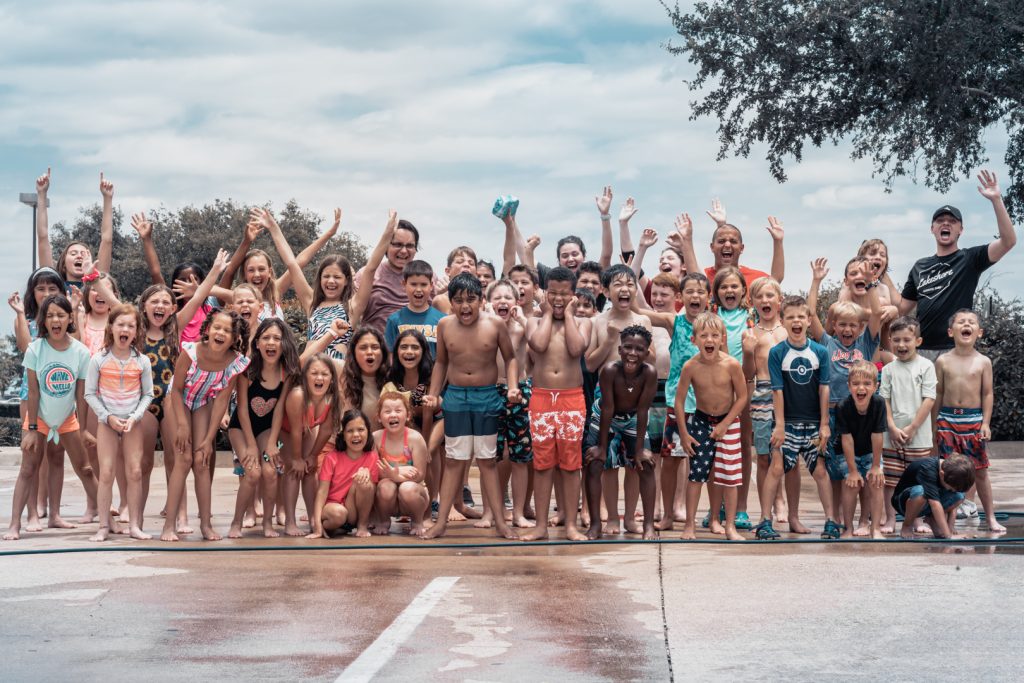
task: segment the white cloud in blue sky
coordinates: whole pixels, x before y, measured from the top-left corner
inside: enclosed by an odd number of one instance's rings
[[[422,229],[425,257],[439,266],[450,247],[468,242],[486,259],[500,257],[501,224],[488,213],[495,195],[512,192],[521,198],[520,224],[543,237],[540,256],[550,263],[557,238],[575,232],[598,250],[598,223],[592,197],[608,182],[615,188],[616,204],[633,195],[640,207],[633,228],[655,227],[664,234],[678,211],[700,216],[713,196],[724,199],[732,221],[746,229],[745,264],[767,266],[770,242],[763,229],[768,213],[781,217],[787,229],[787,288],[806,288],[808,260],[821,254],[831,258],[835,273],[866,236],[888,241],[896,280],[902,280],[914,260],[934,251],[927,221],[935,207],[950,201],[964,209],[966,245],[990,240],[996,229],[989,204],[976,193],[973,180],[960,180],[946,197],[903,181],[887,196],[867,164],[851,162],[846,146],[809,151],[784,186],[774,183],[762,158],[717,160],[714,122],[688,120],[691,96],[683,82],[693,67],[663,50],[674,31],[657,2],[505,2],[246,2],[3,3],[0,12],[6,35],[0,46],[0,215],[5,248],[0,251],[0,290],[22,288],[30,266],[30,209],[17,203],[17,193],[32,190],[35,176],[53,166],[50,221],[73,220],[78,207],[98,201],[97,180],[101,168],[116,185],[115,201],[127,214],[162,204],[172,208],[224,198],[282,206],[290,197],[325,216],[338,204],[346,211],[343,226],[373,244],[390,206]],[[999,289],[1024,295],[1024,249],[1016,249],[991,272]],[[995,131],[990,139],[992,159],[1001,160],[1004,143]],[[708,222],[697,219],[699,242],[709,235]],[[5,309],[0,324],[9,328],[11,317]],[[991,164],[1004,179],[1002,163]]]

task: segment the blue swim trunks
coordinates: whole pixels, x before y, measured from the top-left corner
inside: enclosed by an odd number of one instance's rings
[[[468,460],[475,456],[479,458],[495,458],[499,417],[504,415],[506,401],[495,385],[468,387],[449,385],[444,393],[442,406],[443,410],[446,453],[447,457],[459,460]]]
[[[622,467],[635,467],[634,457],[636,452],[638,439],[637,428],[637,418],[635,413],[615,413],[612,418],[609,431],[608,448],[605,458],[605,469],[616,469]],[[600,424],[601,418],[600,397],[593,404],[592,413],[583,445],[584,454],[587,449],[598,445],[600,436]],[[649,449],[649,441],[646,432],[643,436],[643,447]]]

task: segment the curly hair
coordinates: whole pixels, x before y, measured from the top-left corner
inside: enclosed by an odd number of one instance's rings
[[[224,315],[231,319],[232,340],[230,346],[231,349],[241,355],[245,355],[246,347],[248,343],[248,324],[241,318],[236,311],[218,308],[213,308],[204,320],[200,329],[200,338],[203,343],[208,343],[208,330],[214,319],[217,315]]]
[[[382,360],[375,373],[375,380],[378,391],[388,380],[389,367],[386,342],[382,333],[375,328],[367,326],[361,326],[352,334],[347,351],[343,372],[344,399],[348,405],[359,408],[362,404],[364,385],[363,374],[355,354],[356,347],[361,339],[368,335],[373,336],[379,344]]]

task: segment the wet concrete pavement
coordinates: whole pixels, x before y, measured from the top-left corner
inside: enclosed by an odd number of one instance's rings
[[[554,680],[567,681],[714,679],[750,680],[854,678],[1022,680],[1024,669],[1019,653],[1024,642],[1024,547],[1017,545],[854,543],[693,545],[661,544],[542,546],[515,544],[494,548],[446,548],[395,535],[382,539],[345,539],[311,542],[251,537],[229,542],[176,544],[172,548],[249,549],[256,552],[166,552],[167,544],[115,540],[104,545],[131,551],[0,557],[0,645],[4,649],[4,680],[140,678],[153,681],[190,679],[349,680],[389,680],[486,681]],[[1024,478],[1019,459],[998,458],[993,469],[998,509],[1024,511]],[[91,547],[86,529],[30,534],[21,542],[0,544],[0,551]],[[220,469],[215,480],[216,527],[226,532],[234,496],[234,477]],[[456,524],[447,540],[459,544],[492,540],[490,533]],[[8,506],[16,469],[0,466],[0,505]],[[83,500],[78,483],[68,482],[65,515],[80,511]],[[802,497],[808,514],[818,507],[807,476]],[[163,500],[162,472],[156,471],[151,511]],[[1024,518],[1011,518],[1007,537],[1024,537]],[[989,535],[973,521],[963,530],[980,538]],[[817,530],[821,525],[820,512],[804,520]],[[436,601],[414,614],[431,590]]]

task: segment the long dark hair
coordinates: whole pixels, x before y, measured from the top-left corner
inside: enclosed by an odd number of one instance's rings
[[[282,379],[290,386],[295,386],[301,379],[301,368],[298,353],[293,334],[288,326],[279,319],[272,317],[263,320],[257,328],[251,340],[249,354],[251,361],[246,373],[250,382],[260,382],[262,377],[263,363],[263,358],[257,347],[257,342],[268,330],[275,327],[281,332],[281,345],[280,362],[282,373]]]
[[[316,309],[325,299],[325,295],[321,285],[321,276],[324,269],[332,264],[338,266],[346,280],[340,295],[340,301],[347,311],[352,293],[354,276],[352,266],[345,256],[338,254],[328,254],[321,262],[316,273],[313,285],[313,295],[310,312]]]
[[[380,346],[382,355],[382,361],[375,374],[375,379],[378,390],[388,381],[388,358],[386,342],[382,333],[375,328],[367,326],[360,326],[353,334],[350,340],[343,371],[344,385],[344,398],[349,405],[358,407],[362,404],[364,385],[362,371],[354,353],[359,340],[368,335],[374,336]]]
[[[171,285],[173,286],[174,282],[180,279],[183,273],[187,270],[192,270],[198,282],[202,282],[205,278],[206,274],[204,269],[196,263],[187,261],[177,264],[173,270],[171,278]],[[187,303],[187,299],[175,296],[174,300],[179,310]]]
[[[373,432],[369,418],[358,408],[351,408],[342,415],[335,443],[337,450],[342,451],[348,451],[348,446],[344,438],[344,432],[347,425],[357,419],[363,420],[367,430],[367,439],[362,450],[363,453],[372,451],[374,447],[374,443]]]
[[[419,384],[429,385],[433,366],[433,359],[430,353],[429,345],[425,337],[418,329],[407,329],[400,333],[396,339],[390,357],[390,368],[388,376],[389,381],[406,390],[412,390],[416,388],[404,386],[406,370],[399,358],[398,349],[403,339],[410,337],[416,340],[421,348],[422,353],[417,370]]]

